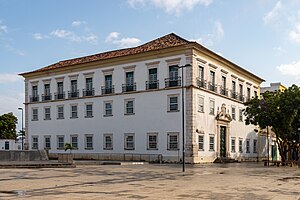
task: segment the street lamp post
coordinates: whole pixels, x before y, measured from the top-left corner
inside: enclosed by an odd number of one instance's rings
[[[21,132],[22,136],[21,134],[22,144],[22,150],[24,150],[24,137],[23,139],[24,133],[24,126],[23,125],[24,121],[23,108],[22,109],[21,107],[17,109],[22,111],[22,131]]]
[[[192,66],[189,64],[187,64],[183,66],[174,65],[176,66],[173,66],[181,69],[182,78],[181,76],[181,85],[182,93],[181,98],[182,96],[182,171],[185,172],[185,122],[184,99],[184,77],[183,68]]]
[[[267,166],[269,166],[269,128],[267,125],[267,155],[268,159],[267,162]]]

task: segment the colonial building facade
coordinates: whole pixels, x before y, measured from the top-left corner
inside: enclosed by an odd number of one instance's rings
[[[265,140],[259,140],[253,126],[245,126],[243,111],[244,107],[243,102],[259,94],[262,79],[239,66],[197,43],[186,40],[172,33],[136,47],[101,53],[89,56],[62,61],[34,71],[21,74],[25,79],[25,94],[26,136],[29,149],[47,149],[52,156],[64,152],[64,143],[71,143],[74,149],[72,152],[76,158],[112,159],[123,159],[177,161],[182,160],[182,96],[181,89],[184,88],[185,149],[186,161],[192,163],[211,162],[218,158],[249,159],[254,159],[265,156]],[[190,67],[178,68],[189,63]]]

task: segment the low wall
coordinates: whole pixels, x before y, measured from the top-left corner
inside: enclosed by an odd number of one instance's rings
[[[34,161],[49,160],[48,157],[48,156],[45,150],[28,150],[23,151],[17,150],[4,151],[0,150],[0,161]]]

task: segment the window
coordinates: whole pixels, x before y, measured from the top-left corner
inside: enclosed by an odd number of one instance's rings
[[[88,150],[92,150],[93,148],[93,135],[85,135],[85,149]]]
[[[76,135],[71,135],[70,138],[71,144],[73,148],[74,149],[78,149],[78,136]]]
[[[247,88],[247,100],[250,100],[251,95],[251,91],[250,88]]]
[[[231,95],[232,98],[236,98],[236,83],[233,79],[232,84],[232,97]]]
[[[255,138],[253,141],[253,153],[257,153],[257,140]]]
[[[221,94],[223,95],[226,95],[226,77],[224,76],[222,76],[222,83],[221,88],[222,86],[221,90]]]
[[[134,113],[134,100],[132,99],[126,99],[125,102],[125,115],[133,115]]]
[[[257,91],[254,91],[254,97],[256,98],[258,96]]]
[[[148,70],[149,72],[149,77],[147,89],[157,89],[158,87],[157,72],[157,68],[152,68]]]
[[[64,136],[57,136],[57,149],[64,149]]]
[[[199,95],[198,96],[198,112],[202,112],[203,114],[204,110],[204,97]]]
[[[38,108],[33,108],[32,111],[32,121],[38,121]]]
[[[57,82],[57,92],[56,99],[64,99],[64,93],[63,86],[63,82]]]
[[[239,109],[239,121],[241,121],[242,123],[243,119],[243,109]]]
[[[134,134],[125,134],[124,139],[124,143],[125,141],[124,145],[124,149],[127,150],[134,150],[135,148]]]
[[[147,147],[149,151],[150,150],[156,150],[158,149],[157,145],[157,141],[158,137],[157,138],[158,134],[156,133],[148,133],[147,137],[148,143]]]
[[[239,89],[240,95],[243,95],[243,85],[241,84],[239,84]]]
[[[209,115],[210,113],[210,115],[214,115],[215,107],[215,101],[211,99],[210,100],[210,105],[209,103],[210,109]]]
[[[71,118],[78,118],[78,109],[77,105],[71,105]]]
[[[241,139],[239,139],[239,152],[242,153],[243,151],[243,140]]]
[[[37,97],[38,95],[38,87],[39,86],[36,85],[32,86],[32,95],[33,97]]]
[[[39,144],[38,146],[39,141],[38,140],[38,136],[32,136],[32,149],[38,149],[38,148]]]
[[[113,150],[113,135],[111,134],[104,134],[104,148],[103,146],[104,150]]]
[[[108,74],[110,75],[105,75],[104,79],[105,78],[104,88],[102,88],[102,94],[109,94],[114,93],[114,88],[112,84],[112,74]]]
[[[93,87],[93,78],[86,78],[86,91],[92,91]]]
[[[199,150],[203,151],[204,149],[204,135],[198,135],[198,146]]]
[[[214,71],[210,71],[210,79],[209,86],[209,90],[214,91],[216,91],[215,84],[215,72]]]
[[[250,153],[250,140],[246,140],[246,153]]]
[[[168,96],[168,111],[173,112],[179,111],[178,96]]]
[[[91,103],[87,104],[86,105],[86,116],[84,117],[88,118],[92,118],[93,116],[93,104],[89,104]]]
[[[168,133],[168,150],[177,150],[175,151],[179,150],[179,144],[178,133]]]
[[[104,102],[104,106],[105,112],[104,116],[112,116],[113,115],[112,110],[112,101],[106,101],[108,102]]]
[[[79,93],[77,87],[77,80],[71,80],[71,92],[69,94],[69,98],[74,98],[79,97]]]
[[[231,140],[231,152],[234,153],[236,152],[236,148],[235,144],[236,140],[237,139],[233,138]]]
[[[44,99],[42,100],[51,100],[50,85],[51,84],[45,84],[44,87]]]
[[[236,120],[236,108],[234,107],[230,108],[232,109],[232,119],[235,120]]]
[[[44,140],[45,138],[44,148],[47,149],[51,149],[51,136],[45,136]]]
[[[200,81],[204,81],[204,67],[200,66],[199,66],[198,70],[199,68],[199,79]]]
[[[126,80],[124,81],[126,81],[125,85],[122,85],[122,91],[125,92],[135,91],[136,90],[134,80],[134,72],[132,71],[128,72],[127,71],[125,75]]]
[[[214,137],[212,134],[209,138],[209,151],[214,151]]]
[[[44,108],[44,110],[45,118],[43,119],[47,120],[51,120],[51,111],[50,107],[48,107]]]
[[[170,80],[177,80],[178,78],[178,67],[176,66],[169,66],[169,76]]]
[[[64,119],[64,106],[58,106],[57,109],[57,119]]]

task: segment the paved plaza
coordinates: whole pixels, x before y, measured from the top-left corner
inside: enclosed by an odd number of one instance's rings
[[[231,164],[218,164],[188,165],[184,174],[181,171],[181,165],[160,165],[156,164],[142,165],[127,165],[123,166],[109,165],[79,165],[75,168],[11,169],[0,169],[0,199],[249,199],[253,200],[260,199],[278,199],[282,200],[293,199],[300,200],[300,169],[288,167],[264,167],[262,163],[235,163]]]

